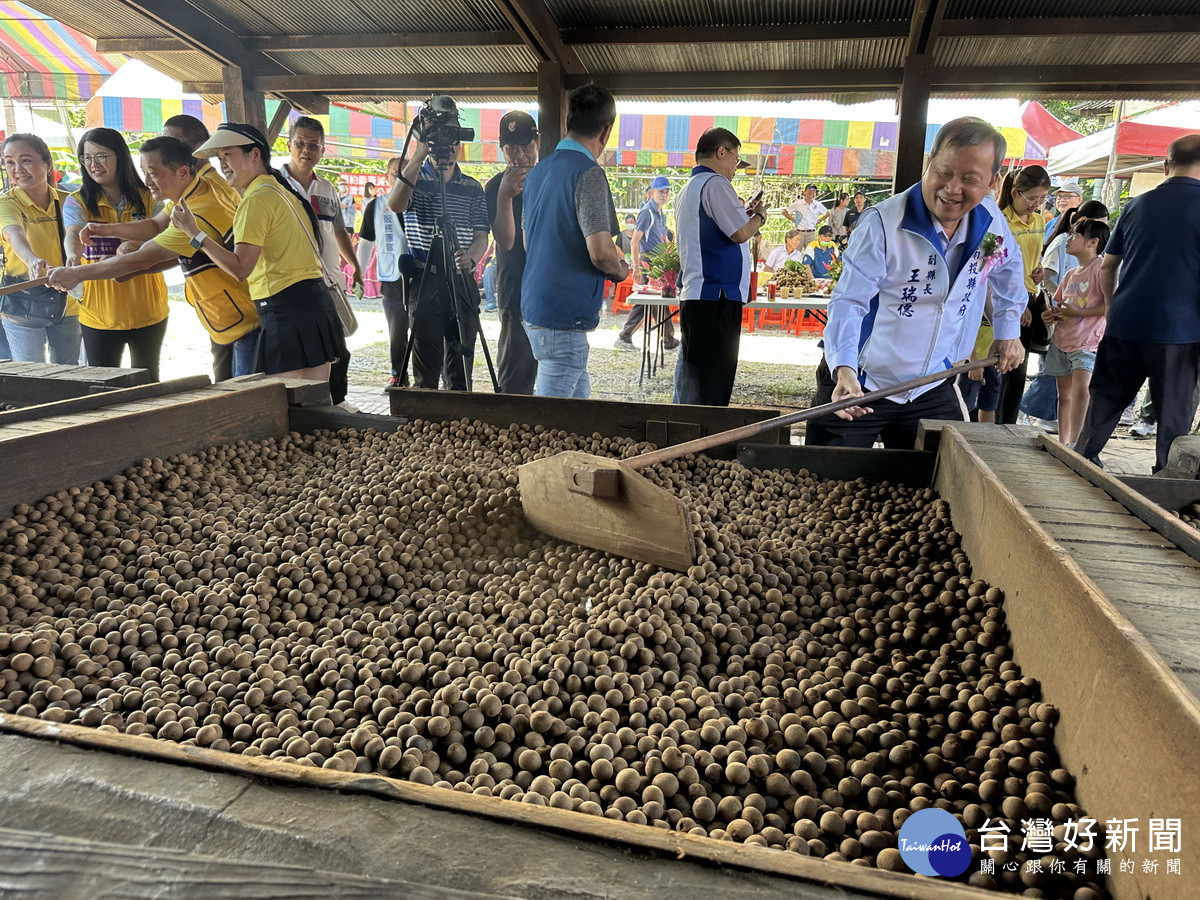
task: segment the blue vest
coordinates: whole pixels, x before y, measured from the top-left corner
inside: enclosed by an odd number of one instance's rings
[[[563,149],[559,149],[537,164],[528,174],[523,189],[524,224],[526,239],[526,263],[522,281],[521,310],[523,321],[548,329],[575,331],[594,330],[598,325],[603,296],[604,274],[593,265],[576,214],[575,192],[580,178],[598,164],[587,154],[573,149]]]

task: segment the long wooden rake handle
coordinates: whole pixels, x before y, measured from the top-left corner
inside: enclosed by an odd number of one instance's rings
[[[871,391],[861,396],[837,401],[778,417],[768,419],[639,455],[622,461],[635,469],[667,461],[722,445],[759,436],[782,427],[809,420],[841,410],[863,405],[968,372],[994,365],[999,361],[997,356],[987,358],[951,367],[938,372],[892,386]]]
[[[48,283],[48,277],[44,276],[39,278],[28,281],[0,287],[0,297],[9,294],[32,288],[44,286]]]

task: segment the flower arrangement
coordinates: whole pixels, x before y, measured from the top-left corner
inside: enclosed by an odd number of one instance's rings
[[[1008,250],[1004,246],[1004,238],[989,231],[981,241],[980,248],[982,259],[980,270],[982,278],[986,278],[989,272],[1004,259],[1008,256]]]
[[[663,241],[651,251],[642,257],[642,262],[646,269],[649,276],[656,279],[660,282],[663,296],[669,298],[677,295],[679,274],[680,276],[681,266],[677,244],[671,241]]]

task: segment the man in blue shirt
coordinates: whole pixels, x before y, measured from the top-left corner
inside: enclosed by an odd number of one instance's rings
[[[682,346],[676,368],[674,403],[728,406],[737,369],[743,304],[747,299],[752,266],[747,241],[761,230],[766,221],[761,197],[755,206],[746,209],[730,182],[739,167],[740,140],[730,131],[720,127],[707,130],[698,139],[695,153],[696,165],[677,201],[676,214],[681,265],[680,322]]]
[[[670,199],[670,181],[660,174],[653,179],[646,191],[647,200],[637,216],[631,242],[632,266],[635,284],[646,284],[647,272],[644,263],[646,255],[652,252],[663,242],[673,240],[674,236],[666,224],[665,208]],[[630,311],[614,345],[617,350],[636,350],[631,338],[644,319],[647,307],[636,304]],[[672,322],[668,317],[664,325],[665,333],[664,347],[671,351],[678,347]]]
[[[1155,471],[1165,467],[1173,438],[1189,432],[1194,414],[1193,395],[1200,377],[1200,135],[1186,135],[1171,143],[1164,166],[1167,178],[1158,187],[1130,201],[1119,218],[1105,251],[1100,278],[1107,307],[1107,330],[1099,346],[1090,388],[1090,405],[1076,448],[1083,456],[1096,462],[1121,415],[1148,378],[1151,401],[1159,414]]]
[[[615,100],[607,89],[589,83],[573,91],[568,101],[567,134],[552,153],[530,171],[524,182],[524,218],[526,262],[522,283],[522,317],[538,367],[534,395],[585,398],[590,396],[587,362],[589,351],[587,334],[598,326],[606,278],[620,282],[628,276],[629,265],[612,238],[620,230],[604,169],[595,161],[604,149],[616,118]]]

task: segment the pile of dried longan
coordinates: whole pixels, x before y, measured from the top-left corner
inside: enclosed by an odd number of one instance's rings
[[[912,812],[935,805],[959,815],[975,848],[985,819],[1011,828],[1010,852],[994,851],[996,877],[968,868],[969,881],[1044,896],[1103,897],[1103,887],[1075,873],[1061,823],[1083,815],[1052,744],[1057,712],[1012,660],[999,591],[973,578],[944,504],[929,489],[829,480],[696,456],[645,473],[687,501],[701,549],[698,563],[683,575],[554,540],[533,531],[521,516],[515,466],[565,448],[629,457],[648,445],[543,429],[415,421],[397,433],[325,432],[142,462],[107,482],[64,490],[0,523],[0,711],[312,766],[367,773],[898,871],[897,830]],[[1026,871],[1021,819],[1054,819],[1059,843],[1039,873]],[[1051,873],[1050,859],[1066,861],[1066,873]]]
[[[1185,507],[1174,514],[1185,523],[1195,528],[1200,529],[1200,501]]]

